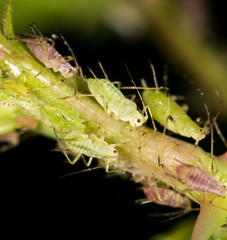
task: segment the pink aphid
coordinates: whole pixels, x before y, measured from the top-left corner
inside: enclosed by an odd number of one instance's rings
[[[73,75],[77,73],[77,71],[75,67],[74,67],[64,59],[62,55],[50,44],[42,37],[38,37],[36,38],[29,38],[25,41],[27,45],[27,46],[36,58],[46,66],[46,68],[52,68],[54,72],[58,72],[59,71],[62,75],[62,76],[66,78],[73,77]]]
[[[178,208],[191,208],[191,201],[186,197],[172,190],[166,188],[152,187],[145,187],[143,190],[147,198],[152,202],[162,205]]]
[[[211,175],[205,170],[197,166],[189,165],[178,165],[176,168],[176,172],[180,181],[186,185],[189,189],[201,192],[214,194],[223,197],[225,197],[226,193],[227,190],[225,186],[218,181]]]

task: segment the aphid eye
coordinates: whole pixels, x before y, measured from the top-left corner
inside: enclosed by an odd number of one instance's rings
[[[117,150],[112,151],[115,153],[117,153]]]
[[[138,121],[136,122],[141,123],[141,120],[139,119],[136,120]]]

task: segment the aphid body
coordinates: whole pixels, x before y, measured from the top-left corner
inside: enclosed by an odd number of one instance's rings
[[[41,111],[44,115],[45,113],[46,124],[53,127],[54,126],[57,131],[66,131],[70,129],[75,128],[80,131],[82,131],[85,129],[85,125],[83,124],[85,120],[83,118],[73,111],[65,107],[61,106],[59,106],[55,107],[55,106],[44,105],[42,106],[41,107]]]
[[[22,82],[14,81],[15,80],[6,79],[8,80],[4,80],[1,88],[3,89],[5,93],[15,97],[27,98],[30,97],[28,90]]]
[[[148,200],[155,203],[162,205],[178,208],[191,208],[191,201],[186,197],[174,191],[167,188],[163,188],[154,186],[152,187],[145,187],[143,190]]]
[[[98,79],[88,78],[90,79],[86,79],[87,84],[90,91],[95,98],[102,107],[106,110],[108,114],[112,113],[117,120],[121,120],[127,122],[129,122],[132,127],[137,127],[142,125],[147,119],[147,117],[143,116],[137,109],[137,105],[132,101],[124,97],[120,90],[115,87],[109,80],[105,79]]]
[[[201,192],[214,194],[223,197],[225,197],[226,193],[227,190],[225,186],[223,185],[205,170],[197,166],[189,165],[178,165],[176,168],[176,172],[178,177],[182,183],[186,185],[189,189]]]
[[[103,138],[99,138],[94,134],[88,135],[80,133],[76,131],[71,131],[71,132],[67,134],[64,138],[65,143],[69,149],[69,150],[78,154],[76,158],[72,161],[69,163],[74,164],[79,159],[82,154],[86,155],[90,157],[89,161],[87,165],[91,162],[92,158],[99,158],[106,159],[110,164],[113,160],[114,162],[118,156],[118,152],[116,149],[114,144],[109,145],[107,142],[105,142]]]
[[[29,38],[25,40],[26,44],[35,57],[47,67],[45,68],[52,68],[54,72],[58,72],[59,71],[62,75],[62,76],[66,78],[73,77],[74,73],[75,75],[77,71],[71,64],[67,62],[59,52],[50,44],[42,37],[38,37],[36,38]]]
[[[145,103],[149,106],[153,116],[155,120],[164,126],[169,130],[173,132],[189,138],[191,137],[196,140],[196,144],[208,134],[210,128],[206,127],[202,128],[198,126],[196,122],[193,121],[181,107],[164,92],[157,90],[144,90],[142,94]],[[147,86],[144,80],[142,80],[142,84],[145,88]]]

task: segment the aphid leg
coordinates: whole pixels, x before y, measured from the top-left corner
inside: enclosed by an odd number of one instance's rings
[[[61,151],[66,158],[70,164],[73,164],[71,160],[65,151],[65,148],[63,147],[61,142],[58,136],[57,135],[56,129],[54,128],[53,127],[54,133],[55,135],[59,146]]]
[[[145,110],[146,109],[147,110],[150,116],[154,131],[156,132],[157,130],[154,120],[154,119],[150,108],[147,104],[142,111],[142,114]]]
[[[205,125],[203,129],[205,128],[209,129],[211,140],[210,154],[211,162],[211,169],[213,174],[214,172],[214,164],[216,167],[216,173],[218,170],[218,168],[214,158],[213,152],[214,136],[214,128],[217,124],[216,123],[218,117],[220,113],[220,111],[217,113],[215,117],[211,120],[210,112],[209,111],[206,103],[204,103],[204,107],[206,111],[208,120],[208,126]],[[222,137],[219,134],[220,138]],[[202,93],[201,94],[202,96]],[[218,131],[217,132],[218,134]]]
[[[227,141],[221,131],[217,123],[218,122],[214,122],[214,126],[216,130],[217,133],[224,144],[227,149]]]
[[[93,158],[94,157],[89,157],[89,159],[87,163],[86,164],[87,168],[88,167],[91,165]]]
[[[217,123],[217,119],[221,112],[222,106],[222,94],[220,90],[218,89],[216,89],[216,93],[219,98],[220,101],[219,106],[219,110],[216,115],[213,121],[213,124],[215,128],[217,133],[227,149],[227,141],[223,135]]]

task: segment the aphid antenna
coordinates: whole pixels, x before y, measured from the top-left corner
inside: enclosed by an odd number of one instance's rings
[[[99,66],[101,70],[104,75],[105,79],[108,79],[109,81],[109,78],[105,70],[104,69],[104,68],[100,61],[98,61]]]
[[[88,69],[92,75],[97,81],[98,79],[97,77],[90,67],[87,66]]]
[[[59,177],[60,179],[71,176],[76,175],[81,173],[90,172],[95,170],[102,169],[102,167],[100,167],[96,166],[98,167],[88,168],[86,169],[73,172],[63,175],[62,175]]]
[[[211,150],[210,154],[211,162],[211,169],[213,174],[214,172],[214,165],[215,165],[217,169],[217,165],[214,159],[213,150],[214,140],[213,142],[214,134],[214,130],[213,132],[214,126],[216,130],[218,135],[225,145],[227,148],[227,143],[218,126],[217,121],[218,118],[220,114],[222,106],[222,101],[221,92],[216,89],[216,93],[219,97],[220,100],[219,109],[214,118],[212,118],[209,110],[208,107],[203,98],[204,93],[200,90],[202,89],[196,88],[196,87],[193,81],[187,77],[185,77],[194,88],[199,95],[204,107],[207,117],[208,124],[207,122],[204,127],[210,130],[209,131],[207,134],[210,133],[211,141],[211,145],[210,150]],[[198,143],[195,144],[198,145]],[[218,169],[217,170],[218,172]]]
[[[58,34],[60,36],[59,38],[56,34],[52,34],[52,38],[57,39],[57,38],[61,40],[67,47],[69,51],[70,52],[75,64],[76,72],[79,71],[81,77],[83,77],[83,73],[81,67],[80,67],[73,51],[72,48],[71,48],[66,40],[60,32],[60,31],[56,29],[56,32],[57,30]],[[77,84],[76,80],[75,75],[73,75],[75,86],[75,94],[73,95],[76,95],[77,88]]]
[[[156,88],[158,89],[159,87],[158,88],[158,83],[155,70],[153,64],[152,65],[151,60],[149,60],[149,63],[152,71],[154,83]]]
[[[50,41],[53,46],[54,41],[52,40],[54,39],[44,37],[40,30],[38,28],[36,24],[35,23],[34,21],[31,25],[30,23],[30,27],[33,33],[34,34],[18,34],[16,35],[23,36],[24,36],[36,39],[41,39],[39,38]],[[28,39],[14,38],[9,38],[6,36],[8,40],[15,40],[27,43],[30,42]]]
[[[37,38],[42,37],[40,38],[44,38],[43,34],[41,32],[38,28],[36,24],[35,23],[34,21],[31,25],[30,23],[30,27],[32,31],[36,37]]]
[[[145,106],[144,102],[140,93],[138,90],[136,85],[133,79],[128,67],[126,63],[125,62],[125,66],[128,73],[131,81],[134,86],[134,88],[135,88],[140,99],[143,107],[143,109],[145,113],[145,114],[144,118],[146,119],[148,118],[147,107],[148,106]]]
[[[149,106],[145,106],[144,102],[140,93],[137,86],[136,85],[128,68],[126,64],[125,65],[126,69],[130,77],[131,81],[132,82],[134,86],[133,89],[136,89],[138,95],[141,101],[143,108],[142,112],[146,113],[145,114],[145,116],[143,116],[145,120],[145,122],[148,118],[148,112],[151,118],[152,124],[155,132],[156,130],[157,132],[157,128],[156,128],[152,114],[152,113]],[[141,145],[141,137],[140,139],[140,144],[139,151],[140,153]]]
[[[156,213],[152,214],[154,213],[149,214],[150,216],[157,217],[161,217],[165,216],[167,217],[172,215],[174,217],[171,217],[165,220],[159,221],[163,223],[166,222],[171,221],[181,217],[191,212],[192,211],[198,211],[201,209],[199,208],[185,208],[187,209],[178,210],[180,211],[175,211],[171,213],[166,213],[154,214]]]
[[[125,64],[126,69],[128,73],[132,83],[134,85],[134,89],[135,88],[140,99],[143,107],[143,111],[145,114],[145,116],[143,116],[145,120],[145,122],[148,118],[148,113],[149,113],[151,118],[154,129],[154,131],[157,131],[157,129],[155,125],[153,117],[150,109],[149,106],[145,106],[144,102],[140,93],[139,90],[138,90],[136,85],[128,68],[127,64]],[[141,143],[140,142],[139,153],[141,148]]]
[[[57,39],[57,38],[61,40],[62,40],[62,41],[67,47],[70,52],[75,64],[76,69],[79,71],[80,71],[81,76],[83,76],[82,71],[82,70],[79,65],[74,53],[72,49],[66,40],[60,32],[60,31],[56,29],[56,32],[57,30],[58,34],[60,36],[59,38],[56,34],[52,34],[52,38]]]

